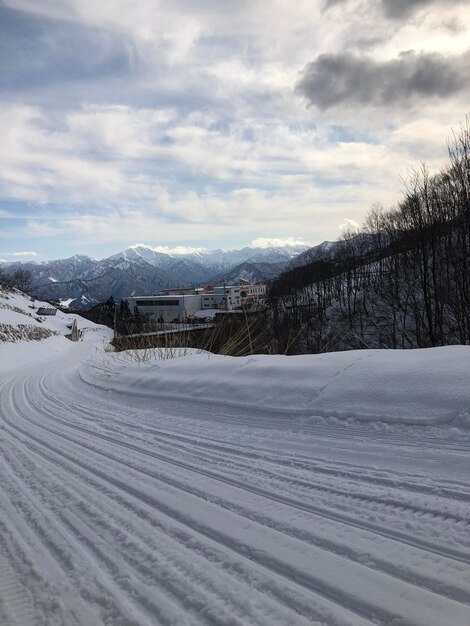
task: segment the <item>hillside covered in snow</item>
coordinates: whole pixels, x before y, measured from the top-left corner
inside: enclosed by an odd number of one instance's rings
[[[11,330],[0,341],[0,621],[3,626],[57,626],[189,624],[370,626],[380,624],[405,624],[409,626],[467,626],[470,622],[470,346],[454,346],[411,351],[368,350],[305,356],[257,355],[235,358],[186,349],[109,352],[110,331],[75,316],[82,333],[77,343],[65,339],[72,317],[59,312],[53,317],[38,316],[38,305],[16,291],[0,293],[0,325]],[[34,329],[48,330],[41,340]]]
[[[40,301],[29,297],[16,289],[0,286],[0,342],[8,343],[22,341],[37,341],[53,336],[64,336],[70,333],[73,322],[77,323],[78,329],[93,329],[99,327],[78,315],[65,313],[51,306],[50,302]],[[41,312],[45,309],[53,310],[54,315],[46,315]]]

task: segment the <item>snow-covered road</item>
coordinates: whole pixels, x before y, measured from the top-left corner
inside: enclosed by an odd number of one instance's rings
[[[113,371],[112,359],[85,366],[91,347],[86,343],[68,345],[60,355],[14,369],[0,382],[0,623],[8,626],[189,624],[338,625],[385,624],[389,626],[468,626],[470,622],[470,436],[467,428],[385,424],[317,417],[311,412],[275,411],[228,402],[224,388],[210,400],[179,397],[164,387],[153,394],[127,393],[122,364]]]

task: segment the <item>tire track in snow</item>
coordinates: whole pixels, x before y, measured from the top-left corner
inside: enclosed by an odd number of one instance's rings
[[[63,434],[59,433],[53,429],[47,429],[50,434],[63,440],[64,438],[76,446],[83,448],[84,442],[79,443],[76,438],[70,437]],[[194,472],[196,468],[192,465],[188,464],[183,464],[179,464],[179,468],[190,472]],[[88,432],[81,429],[84,437],[90,435],[95,438],[98,438],[104,441],[104,437],[96,434],[96,432]],[[141,447],[137,446],[138,450],[130,448],[134,454],[144,455],[150,451],[144,451]],[[120,442],[115,439],[108,437],[107,443],[112,446],[120,445]],[[174,459],[169,461],[168,457],[164,458],[163,459],[157,456],[156,460],[167,463],[173,463],[175,466]],[[128,470],[133,471],[141,472],[141,469],[137,468],[131,464],[127,463]],[[209,476],[210,478],[219,482],[225,482],[222,480],[223,476],[220,477]],[[44,446],[47,444],[40,438],[36,440],[40,445]],[[95,448],[91,447],[90,452],[98,453],[100,451]],[[208,475],[207,472],[200,472],[201,477],[208,477]],[[40,428],[44,430],[44,425],[35,424],[35,428]],[[82,468],[84,471],[94,471],[97,469],[91,470],[88,465],[88,470],[86,467]],[[266,497],[266,495],[264,495],[258,491],[254,495]],[[51,453],[54,448],[49,445],[49,458]],[[103,479],[109,481],[110,479],[109,475],[105,475]],[[115,459],[108,459],[111,460],[115,463],[119,462],[119,459],[113,458]],[[70,428],[70,424],[64,424],[65,428]],[[59,454],[61,451],[56,449],[54,453]],[[27,436],[29,434],[23,430],[23,435]],[[233,485],[234,487],[241,488],[240,485]],[[45,417],[49,419],[51,417],[45,414],[44,418]],[[121,489],[126,486],[125,484],[121,485]],[[29,388],[30,393],[34,389]],[[45,458],[48,458],[48,455],[46,454]],[[135,492],[133,497],[136,497]],[[34,424],[34,420],[31,422]],[[68,459],[72,461],[74,459]],[[155,479],[155,476],[151,477]],[[140,493],[140,498],[142,495]],[[88,461],[90,460],[88,457]],[[225,483],[227,484],[227,480]]]
[[[190,467],[192,468],[190,469],[194,471],[195,469],[194,467]],[[277,501],[279,501],[279,498],[277,498]],[[164,459],[167,461],[168,461],[168,459]],[[441,554],[442,554],[442,552],[438,553]],[[259,494],[258,490],[257,493]],[[434,550],[435,552],[437,551],[435,550]],[[170,484],[172,484],[171,482]]]
[[[396,618],[395,613],[386,612],[381,606],[373,605],[368,608],[359,603],[355,594],[350,595],[345,592],[341,585],[329,591],[328,586],[323,583],[317,585],[310,579],[297,570],[293,575],[288,573],[290,568],[287,562],[276,563],[261,561],[260,556],[267,556],[267,552],[253,544],[247,553],[246,546],[241,553],[239,547],[234,541],[222,541],[219,533],[215,537],[212,528],[207,529],[193,522],[188,524],[186,519],[168,509],[160,500],[155,500],[124,484],[118,480],[106,476],[96,468],[92,469],[82,467],[82,469],[122,490],[128,495],[156,509],[175,522],[186,526],[194,532],[200,534],[207,540],[214,541],[222,547],[231,551],[243,558],[248,559],[264,569],[278,575],[291,584],[299,585],[309,591],[318,594],[323,602],[328,601],[335,603],[339,609],[343,607],[338,598],[347,601],[347,612],[355,610],[357,614],[352,623],[356,625],[363,622],[361,617],[374,622],[377,618],[382,623],[389,623]],[[466,612],[463,618],[457,616],[455,624],[466,626]],[[415,623],[429,626],[435,622],[429,618],[425,621],[418,621]],[[409,602],[406,598],[407,594],[402,591],[402,601],[405,605]],[[432,604],[433,594],[427,593],[427,600]],[[77,465],[81,465],[64,454],[61,455]],[[446,602],[449,611],[452,603]],[[50,457],[44,455],[45,461]],[[434,624],[441,626],[439,621]],[[414,599],[409,608],[415,603]],[[453,606],[454,612],[457,606]]]
[[[155,537],[139,532],[145,525],[154,531],[159,528],[164,534],[165,545],[163,551],[166,552],[167,544],[172,538],[179,542],[179,547],[185,549],[187,554],[178,557],[178,561],[173,568],[179,570],[188,569],[187,562],[193,560],[195,551],[194,538],[186,532],[185,541],[191,543],[190,548],[181,544],[181,532],[172,534],[167,526],[160,524],[154,518],[150,519],[146,514],[139,518],[137,528],[133,519],[132,531],[128,530],[129,521],[125,519],[119,520],[116,527],[109,521],[122,513],[122,508],[115,506],[116,496],[111,497],[101,491],[99,500],[88,491],[83,489],[83,476],[81,480],[73,479],[74,485],[74,491],[68,493],[68,498],[73,497],[75,490],[83,492],[83,499],[75,499],[74,505],[68,505],[66,514],[58,510],[58,515],[62,516],[68,526],[72,521],[67,518],[71,515],[77,518],[79,524],[87,526],[90,533],[97,535],[104,541],[108,541],[100,529],[113,529],[114,540],[119,540],[113,549],[121,553],[121,556],[133,566],[144,570],[145,576],[150,578],[154,575],[153,568],[156,565],[152,563],[152,571],[146,563],[149,550],[156,547],[152,544],[157,544],[158,550],[162,550],[162,545],[158,545],[159,537]],[[223,587],[223,593],[230,596],[233,603],[246,607],[245,599],[249,586],[244,589],[236,588],[232,590]],[[60,473],[57,474],[58,467],[48,457],[44,456],[39,452],[31,448],[29,449],[46,461],[51,471],[57,475],[58,481],[64,470],[71,471],[66,465],[60,465]],[[160,579],[159,583],[165,585],[165,589],[179,595],[182,600],[187,599],[188,590],[179,589],[173,585],[168,585],[166,581]],[[189,571],[191,578],[204,577],[203,563],[198,563],[199,571]],[[134,549],[140,540],[141,559],[142,563],[134,557]],[[218,583],[220,578],[226,576],[226,563],[222,570],[218,572],[217,579],[212,581],[212,584]],[[131,555],[120,547],[122,541],[127,548],[130,540],[134,546]],[[171,574],[171,567],[167,562],[163,571],[166,577]],[[113,506],[106,506],[106,518],[103,514],[103,497]],[[285,615],[280,624],[290,623],[293,616]],[[91,542],[90,549],[94,551],[95,545],[100,545],[102,541]],[[85,514],[82,518],[78,518],[77,509],[83,510]],[[90,526],[90,519],[98,522],[98,526]],[[281,597],[286,594],[281,586],[278,590]],[[300,621],[302,616],[298,615],[293,617]],[[205,603],[210,606],[217,606],[217,604]],[[233,588],[235,580],[230,581]],[[120,535],[126,534],[126,540]],[[219,619],[223,611],[219,612]],[[67,491],[64,486],[62,491]],[[118,533],[114,532],[118,527]],[[253,581],[249,580],[251,586]]]
[[[470,490],[462,490],[463,485],[459,485],[460,489],[451,488],[440,483],[429,485],[423,483],[423,476],[419,476],[415,481],[405,480],[402,474],[392,478],[375,473],[371,475],[363,473],[364,467],[346,469],[342,468],[340,463],[335,463],[335,467],[328,467],[328,462],[322,460],[313,462],[306,457],[301,458],[289,457],[282,459],[265,450],[261,452],[244,444],[243,449],[230,447],[226,444],[211,438],[206,438],[206,444],[199,438],[199,445],[209,448],[219,448],[227,454],[241,455],[245,458],[267,458],[290,467],[297,467],[338,478],[352,479],[356,482],[370,483],[375,486],[380,485],[391,487],[395,487],[415,493],[435,495],[455,500],[470,502]],[[108,412],[108,416],[113,423],[117,421],[127,427],[136,428],[163,436],[185,440],[191,439],[186,435],[165,432],[148,425],[141,427],[134,423],[117,418],[115,412]],[[45,383],[47,377],[43,376],[40,382],[41,393],[55,404],[60,406],[69,411],[70,407],[61,397],[49,392]],[[91,423],[96,425],[96,412],[90,411],[89,406],[75,401],[72,405],[82,414],[88,415]],[[416,446],[408,438],[398,437],[399,445]],[[420,444],[426,441],[436,445],[436,440],[430,437],[425,437],[420,433]],[[463,444],[458,448],[466,452],[469,444]],[[231,418],[230,414],[221,414],[219,410],[216,415]],[[315,431],[322,430],[321,426],[314,424]],[[181,413],[185,411],[184,407],[179,407],[177,412]],[[257,408],[252,411],[257,415],[261,411]],[[108,422],[105,430],[113,429]],[[246,426],[246,418],[239,423]],[[61,378],[61,382],[67,383],[67,378]],[[289,422],[288,431],[294,430]],[[381,433],[381,437],[387,438],[387,434]],[[90,384],[85,381],[85,385],[89,388]],[[322,429],[327,433],[327,426]],[[258,428],[259,423],[257,418],[256,424]],[[249,420],[251,427],[253,419]],[[107,402],[111,401],[108,395]],[[395,435],[391,439],[397,439]],[[441,445],[438,439],[437,444]]]
[[[147,505],[153,513],[157,510],[159,514],[168,517],[171,521],[188,529],[193,533],[202,535],[204,540],[212,542],[224,549],[229,551],[245,561],[249,562],[252,568],[255,562],[262,570],[267,571],[272,575],[277,575],[284,581],[283,585],[288,584],[292,586],[300,585],[308,591],[312,593],[311,585],[303,586],[298,580],[292,579],[284,572],[282,567],[279,573],[265,564],[259,562],[252,554],[245,551],[239,552],[237,544],[230,545],[216,537],[208,529],[205,533],[202,528],[195,528],[194,524],[188,523],[184,516],[174,514],[164,506],[161,501],[146,496],[138,491],[94,468],[81,465],[76,459],[31,436],[29,438],[34,440],[41,446],[47,449],[49,453],[53,451],[81,469],[85,473],[91,474],[90,478],[95,480],[99,479],[105,483],[121,490],[129,497],[136,500],[141,504]],[[331,616],[336,612],[343,614],[340,623],[355,625],[370,623],[366,618],[366,622],[357,611],[354,618],[347,617],[355,612],[352,607],[344,608],[337,600],[324,597],[321,592],[316,594],[314,589],[312,594],[317,595],[314,603],[308,607],[311,613],[318,612],[319,607],[323,609],[319,615],[322,620],[325,612]],[[50,454],[38,451],[37,448],[26,445],[45,460],[50,462]],[[24,435],[28,436],[27,432],[21,431]],[[336,619],[334,617],[331,623],[335,623]],[[295,609],[295,603],[292,604]]]
[[[295,485],[307,487],[312,490],[322,491],[355,498],[364,502],[377,502],[398,508],[402,507],[425,514],[431,514],[435,517],[446,517],[456,522],[462,521],[470,524],[470,515],[464,516],[446,511],[446,516],[442,516],[442,510],[421,506],[416,502],[416,490],[412,491],[413,503],[411,507],[403,498],[403,494],[401,493],[402,499],[394,498],[389,494],[385,497],[376,494],[354,493],[349,490],[339,488],[330,484],[326,486],[310,482],[297,477],[286,478],[285,473],[292,469],[293,461],[288,459],[284,463],[284,475],[270,470],[263,470],[266,476],[271,476],[280,481],[288,483],[289,488]],[[182,440],[189,443],[189,448],[194,448],[198,451],[194,453],[185,445],[170,443],[170,447],[185,451],[191,454],[199,455],[201,461],[206,463],[219,460],[230,456],[243,459],[252,458],[267,465],[267,459],[265,454],[255,454],[249,451],[217,445],[211,441],[208,445],[201,441],[197,443],[204,448],[204,454],[202,458],[196,444],[187,437],[176,437],[177,441]],[[54,404],[66,407],[57,397],[48,395],[42,378],[40,384],[42,393]],[[156,429],[148,428],[147,433],[153,432],[158,434],[161,439],[172,442],[173,437]],[[72,427],[69,422],[48,416],[68,428]],[[453,502],[456,494],[448,494],[439,492],[439,497],[448,497]],[[395,480],[392,486],[401,492],[405,490],[405,485],[401,484],[398,488]],[[86,432],[99,437],[100,433],[92,429]],[[237,467],[236,463],[227,470],[231,472]],[[371,479],[372,485],[377,486],[377,479]],[[281,464],[282,459],[277,458],[275,465]],[[430,494],[435,496],[436,488],[434,487]],[[131,423],[125,421],[125,426],[132,427]],[[117,429],[113,429],[118,436],[121,431]],[[261,469],[258,463],[257,468],[258,473]],[[387,481],[391,489],[392,481]],[[74,410],[78,412],[78,407],[74,406]],[[268,459],[274,463],[274,457]],[[80,410],[85,410],[82,404]],[[357,472],[354,478],[357,482]],[[343,473],[343,477],[347,474]]]
[[[413,547],[422,549],[432,553],[470,565],[470,552],[448,546],[442,546],[436,543],[390,528],[384,529],[383,525],[370,521],[357,519],[348,514],[307,503],[263,489],[250,485],[245,482],[229,478],[218,472],[203,470],[198,466],[181,461],[135,445],[75,424],[69,423],[48,414],[48,419],[60,423],[73,430],[108,442],[118,446],[173,465],[181,468],[244,490],[261,497],[281,503],[337,522],[341,522],[359,529],[371,531],[375,534],[404,543]],[[74,443],[76,440],[72,437],[48,427],[39,424],[28,418],[23,416],[26,420],[40,428]],[[88,449],[102,454],[119,463],[131,466],[120,458],[109,454],[100,449],[96,449],[88,443],[80,444]],[[454,517],[456,522],[464,521],[469,522],[466,518]],[[414,507],[409,507],[410,511],[415,511]],[[356,497],[351,493],[351,498]]]
[[[27,590],[6,558],[0,553],[0,615],[1,623],[5,626],[37,626],[37,611],[32,602]]]
[[[142,473],[187,493],[194,494],[223,506],[228,509],[252,520],[301,540],[306,541],[324,550],[328,550],[337,554],[364,564],[364,554],[358,552],[354,558],[355,550],[340,543],[322,540],[310,535],[306,538],[305,533],[296,532],[291,527],[280,528],[278,524],[270,523],[265,517],[261,518],[245,508],[234,506],[233,501],[229,503],[206,493],[175,479],[163,478],[143,469]],[[386,562],[379,558],[375,557],[376,565],[372,565],[374,558],[369,556],[367,566],[389,574],[406,582],[411,582],[433,592],[442,593],[445,587],[446,595],[460,602],[470,603],[470,596],[464,582],[454,580],[455,588],[449,583],[445,585],[439,580],[432,580],[428,575],[424,575],[418,570],[408,574],[400,570],[399,561],[394,565]],[[137,466],[125,464],[130,469],[141,471]],[[413,559],[419,559],[418,552]],[[382,545],[381,551],[385,550]]]
[[[95,466],[94,473],[118,486],[128,492],[129,492],[129,486],[120,482],[121,481],[116,482],[116,479],[112,479],[108,476],[107,476],[102,472],[98,472]],[[285,576],[287,567],[286,568],[286,563],[276,564],[278,572]],[[341,593],[339,589],[335,588],[334,592],[329,592],[330,597],[337,597]],[[353,596],[348,598],[348,603],[356,603],[355,609],[358,610],[357,603],[357,599]],[[312,588],[312,581],[308,580],[307,584],[302,580],[303,578],[302,574],[300,574],[301,578],[301,582],[308,588]],[[197,528],[198,532],[202,532],[202,534],[207,534],[207,529]],[[320,593],[323,593],[325,596],[324,584],[320,585]],[[232,543],[229,547],[236,550],[238,546],[234,546],[232,541]],[[296,578],[300,575],[298,572],[294,578],[297,583],[300,581]],[[158,503],[153,503],[161,508],[161,499]],[[135,495],[136,491],[135,489],[131,489],[130,492]],[[194,521],[191,525],[194,531],[195,526]],[[46,446],[50,449],[55,449],[48,444]],[[70,439],[69,437],[65,437],[62,435],[59,436],[66,439]],[[209,535],[212,539],[212,532],[209,532]],[[372,613],[372,620],[374,617],[376,613]],[[386,618],[391,620],[391,614]],[[174,512],[169,515],[174,517]],[[62,451],[62,455],[68,457],[63,452]],[[365,617],[369,617],[371,616],[366,614]],[[184,519],[182,523],[187,523]],[[39,440],[36,440],[41,443],[45,444]],[[55,450],[56,453],[61,451]],[[127,464],[130,470],[131,467]],[[73,440],[70,441],[74,444]],[[263,563],[264,567],[266,565]],[[142,497],[142,494],[139,496]],[[220,541],[220,538],[217,539]],[[377,610],[377,607],[374,609]],[[181,521],[181,519],[178,520]],[[271,566],[272,569],[272,563]],[[361,610],[358,611],[361,612]],[[318,580],[317,583],[318,585]],[[389,583],[390,585],[390,580]],[[343,593],[344,595],[344,590]]]

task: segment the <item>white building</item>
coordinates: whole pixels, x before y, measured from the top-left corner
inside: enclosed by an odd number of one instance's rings
[[[225,286],[219,286],[214,288],[213,292],[206,292],[202,294],[202,304],[201,309],[213,309],[232,310],[240,307],[241,305],[240,286]]]
[[[181,322],[192,316],[198,311],[205,309],[219,309],[229,311],[241,307],[240,286],[223,286],[215,287],[213,291],[194,290],[189,294],[187,289],[180,293],[175,293],[176,289],[167,295],[135,296],[128,299],[131,311],[136,307],[141,315],[149,314],[153,318],[165,322]]]
[[[241,306],[251,307],[261,305],[265,303],[267,289],[266,284],[247,284],[241,286],[240,296],[241,298]]]
[[[175,295],[171,295],[137,296],[128,299],[131,310],[132,312],[136,306],[141,315],[149,314],[153,318],[163,322],[181,322],[187,318],[192,316],[197,311],[201,310],[201,294],[185,294]]]

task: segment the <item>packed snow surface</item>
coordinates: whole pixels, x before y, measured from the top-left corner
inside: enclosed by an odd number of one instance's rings
[[[470,622],[470,519],[469,346],[407,352],[369,351],[298,357],[256,356],[235,359],[185,350],[169,355],[163,351],[114,354],[104,351],[105,330],[88,325],[80,342],[72,343],[60,336],[33,342],[0,345],[0,624],[7,626],[205,624],[238,625],[333,625],[468,626]]]

